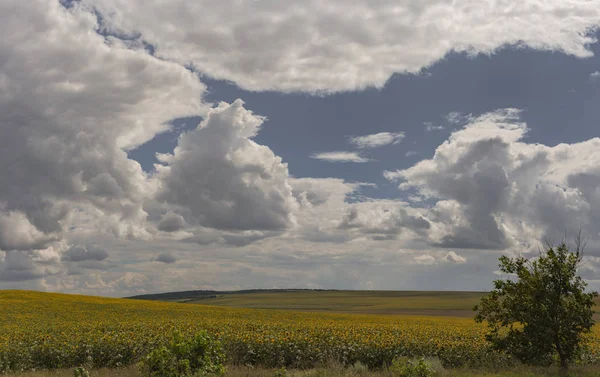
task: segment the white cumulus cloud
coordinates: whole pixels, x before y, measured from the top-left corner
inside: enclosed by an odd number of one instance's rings
[[[155,58],[145,52],[129,48],[118,40],[103,37],[97,33],[97,18],[87,7],[76,2],[68,10],[57,1],[34,0],[25,2],[0,2],[0,27],[3,37],[0,41],[0,147],[0,175],[6,184],[0,185],[0,248],[44,248],[49,242],[64,236],[64,229],[75,207],[88,209],[106,222],[105,227],[118,234],[136,237],[144,232],[138,228],[146,217],[142,201],[153,192],[138,162],[129,159],[126,151],[151,139],[159,133],[169,129],[169,121],[175,118],[203,113],[207,107],[201,100],[205,88],[196,75],[180,65]],[[18,223],[19,232],[9,231]]]
[[[433,158],[424,160],[407,169],[385,173],[387,178],[400,181],[401,190],[416,189],[420,196],[438,201],[425,215],[431,224],[430,242],[438,247],[505,250],[511,248],[527,249],[537,241],[547,237],[555,240],[567,231],[572,233],[581,225],[585,234],[597,239],[597,227],[600,222],[600,197],[597,188],[600,183],[600,138],[573,144],[560,144],[552,147],[521,141],[529,129],[520,119],[518,109],[503,109],[472,118],[464,128],[453,133],[448,140],[437,148]]]
[[[167,165],[156,165],[159,185],[157,200],[175,206],[190,224],[226,230],[271,230],[284,229],[295,225],[294,212],[297,202],[292,195],[292,189],[287,180],[289,175],[287,165],[267,147],[256,143],[251,139],[256,135],[265,119],[244,108],[242,100],[237,100],[231,104],[222,103],[209,111],[206,117],[196,129],[181,135],[177,146]]]

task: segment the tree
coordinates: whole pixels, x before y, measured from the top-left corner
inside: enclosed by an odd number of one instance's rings
[[[547,251],[532,261],[523,257],[511,258],[504,256],[500,257],[500,271],[512,275],[513,279],[494,280],[495,289],[481,299],[480,304],[474,307],[477,322],[487,322],[489,330],[485,337],[495,349],[510,353],[525,363],[541,365],[550,365],[557,359],[562,369],[567,369],[569,364],[573,362],[582,349],[582,338],[585,333],[589,333],[594,324],[593,315],[594,298],[599,294],[595,292],[586,292],[587,283],[576,273],[584,254],[580,235],[576,239],[576,250],[572,253],[563,241],[556,249],[549,244]]]

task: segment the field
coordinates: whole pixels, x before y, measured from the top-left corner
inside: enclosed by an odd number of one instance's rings
[[[480,300],[482,293],[474,292],[413,292],[391,291],[291,291],[287,292],[268,292],[224,294],[217,297],[195,300],[190,300],[186,302],[208,305],[234,307],[304,311],[321,311],[341,313],[370,314],[399,315],[433,315],[446,316],[473,317],[472,307]]]
[[[415,291],[336,291],[304,290],[271,290],[263,291],[218,292],[213,291],[203,292],[185,292],[157,295],[141,296],[146,299],[196,304],[242,308],[269,309],[317,312],[392,315],[434,316],[474,318],[473,306],[479,302],[484,293],[480,292],[451,292],[437,291],[433,292]],[[596,310],[600,310],[600,297],[596,302]],[[600,313],[596,313],[595,319],[600,321]]]
[[[490,351],[483,338],[484,327],[474,323],[471,318],[432,316],[399,316],[251,309],[124,299],[117,299],[20,291],[0,291],[0,372],[39,369],[57,369],[85,365],[95,368],[132,365],[150,350],[167,341],[175,329],[189,334],[204,328],[223,342],[231,365],[252,365],[264,368],[286,367],[304,369],[335,362],[346,366],[359,361],[374,369],[381,368],[396,355],[417,356],[436,356],[448,368],[486,368],[513,363],[509,357]],[[600,331],[597,327],[589,340],[591,362],[600,363]],[[433,305],[434,297],[426,299],[414,294],[409,309],[422,310],[424,306]],[[389,310],[380,302],[367,307],[349,306],[344,309],[352,313],[364,310]],[[455,298],[440,299],[438,307],[456,311]],[[343,298],[328,296],[328,307],[343,306]],[[236,297],[217,297],[213,302],[222,305]],[[473,297],[463,297],[465,307],[470,307]],[[279,301],[284,305],[293,305],[300,297],[295,297],[291,302]],[[316,309],[312,304],[303,308]]]
[[[464,369],[444,370],[440,375],[444,377],[564,377],[560,370],[553,368],[534,368],[521,367],[505,370],[468,370]],[[386,370],[366,370],[353,367],[343,367],[339,365],[331,365],[326,367],[320,367],[307,370],[287,370],[286,377],[395,377]],[[277,369],[269,368],[261,368],[229,365],[224,377],[277,377]],[[142,377],[138,369],[132,366],[123,368],[99,369],[90,371],[90,377]],[[11,374],[15,377],[73,377],[73,369],[61,369],[59,370],[47,370],[22,372]],[[569,377],[599,377],[597,367],[585,367],[579,366],[570,368]]]

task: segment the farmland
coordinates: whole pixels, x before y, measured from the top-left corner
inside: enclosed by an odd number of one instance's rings
[[[333,360],[347,365],[359,361],[373,368],[381,367],[398,354],[410,356],[426,355],[438,357],[446,367],[478,367],[511,363],[508,357],[490,350],[484,340],[484,327],[475,323],[469,318],[430,316],[404,316],[348,314],[254,309],[106,298],[21,291],[1,291],[0,299],[0,371],[68,368],[80,365],[88,365],[95,368],[132,365],[150,350],[168,341],[174,330],[191,333],[204,329],[223,342],[230,364],[255,365],[268,368],[284,366],[292,368],[308,368]],[[600,357],[600,332],[597,327],[588,341],[590,347],[589,362],[597,362]]]
[[[318,312],[390,315],[435,316],[473,318],[474,314],[472,310],[473,306],[478,303],[484,293],[480,292],[408,291],[363,291],[281,290],[268,290],[264,291],[216,292],[182,292],[158,295],[141,296],[145,299],[171,301],[214,306]],[[600,310],[600,299],[596,299],[596,310]],[[598,312],[595,317],[597,321],[600,320]]]

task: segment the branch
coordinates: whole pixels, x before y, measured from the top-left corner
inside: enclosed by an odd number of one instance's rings
[[[584,254],[584,250],[589,240],[589,236],[585,241],[582,237],[582,227],[581,224],[577,233],[574,238],[575,245],[576,247],[575,251],[577,258],[578,262],[581,262],[583,258]]]

